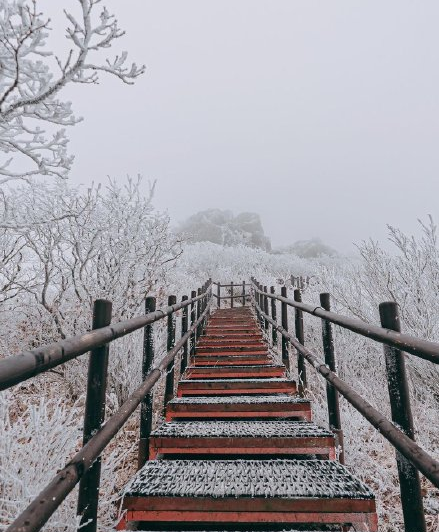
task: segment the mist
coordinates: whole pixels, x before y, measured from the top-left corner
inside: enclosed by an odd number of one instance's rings
[[[132,59],[146,64],[147,72],[130,88],[108,78],[102,86],[70,88],[68,94],[84,121],[70,131],[72,152],[77,155],[71,178],[74,183],[88,183],[129,174],[157,180],[156,206],[167,210],[176,224],[202,209],[215,208],[259,213],[265,230],[275,246],[317,236],[341,252],[353,251],[352,243],[368,238],[385,239],[388,222],[410,232],[417,232],[416,218],[437,214],[439,152],[437,148],[438,125],[439,37],[436,26],[439,13],[439,5],[432,1],[415,4],[407,1],[369,2],[334,1],[328,2],[278,0],[274,2],[258,0],[165,1],[133,0],[122,5],[114,0],[108,2],[127,34],[119,46],[130,51]]]

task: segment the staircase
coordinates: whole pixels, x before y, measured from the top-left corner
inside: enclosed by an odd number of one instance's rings
[[[334,434],[312,423],[311,401],[296,394],[296,384],[286,376],[286,368],[273,362],[253,315],[248,307],[216,310],[197,345],[196,353],[178,385],[177,396],[166,405],[166,421],[150,435],[150,461],[137,473],[124,490],[123,517],[118,526],[119,530],[299,530],[350,530],[374,532],[378,530],[374,496],[369,489],[336,460]]]

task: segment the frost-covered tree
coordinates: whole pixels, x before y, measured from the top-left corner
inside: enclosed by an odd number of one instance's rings
[[[154,184],[144,195],[141,179],[120,184],[113,180],[105,186],[93,187],[88,190],[73,187],[66,181],[57,180],[43,184],[23,185],[12,190],[7,199],[11,209],[18,210],[29,223],[22,226],[4,228],[0,235],[9,247],[5,247],[5,267],[0,270],[0,356],[12,355],[24,349],[82,333],[90,328],[93,303],[98,298],[109,299],[113,304],[113,321],[120,321],[144,313],[144,298],[151,293],[162,295],[169,271],[181,253],[180,240],[171,232],[169,217],[153,208]],[[131,335],[115,344],[114,349],[120,349],[124,354],[113,358],[111,363],[120,365],[117,371],[111,371],[111,379],[117,383],[117,397],[123,399],[139,377],[140,362],[127,362],[141,355],[142,349],[136,343],[139,336]],[[64,366],[56,371],[68,385],[72,396],[77,396],[83,391],[85,370],[80,359]],[[45,223],[32,223],[33,219],[42,219],[50,208],[56,217]],[[73,212],[71,216],[61,216],[66,211]]]
[[[11,229],[7,233],[12,245],[20,246],[21,262],[19,281],[11,264],[11,276],[6,279],[12,289],[31,297],[32,305],[25,304],[23,312],[33,314],[37,308],[42,321],[49,321],[54,328],[53,337],[63,337],[80,332],[89,325],[83,319],[90,313],[93,301],[98,298],[112,299],[114,319],[128,319],[138,312],[146,294],[161,284],[167,269],[180,254],[178,239],[170,233],[168,216],[155,210],[152,203],[155,186],[151,186],[146,196],[141,193],[141,180],[129,180],[123,187],[113,180],[105,187],[94,187],[85,191],[70,186],[64,181],[41,187],[24,187],[15,191],[11,196],[11,202],[19,208],[18,203],[30,222],[33,216],[41,218],[40,210],[53,209],[56,219],[48,223],[31,224]],[[61,216],[64,211],[75,212],[72,216]]]
[[[426,222],[419,220],[421,231],[420,236],[410,236],[394,226],[388,226],[389,240],[393,245],[393,249],[387,249],[378,243],[372,240],[362,242],[358,247],[361,257],[359,261],[348,262],[341,267],[323,269],[321,273],[323,286],[332,293],[340,309],[368,322],[379,322],[378,307],[381,302],[392,300],[398,304],[403,331],[421,338],[435,341],[439,341],[439,327],[437,318],[439,314],[439,250],[436,226],[431,215]],[[437,366],[415,357],[408,357],[409,367],[419,394],[428,394],[431,390],[437,395],[439,391],[439,373]]]
[[[76,124],[80,119],[74,116],[71,103],[60,98],[60,90],[70,83],[95,84],[99,82],[99,74],[104,73],[115,76],[125,83],[131,84],[144,71],[144,67],[127,64],[127,52],[110,59],[106,53],[116,40],[124,35],[115,18],[99,0],[72,0],[64,4],[66,20],[66,37],[69,43],[69,50],[63,58],[50,48],[48,40],[51,31],[50,20],[39,11],[36,0],[0,0],[0,149],[3,153],[3,158],[0,162],[0,184],[19,179],[29,181],[32,177],[45,175],[66,178],[74,157],[68,153],[66,127]],[[79,9],[77,16],[71,9],[75,3]]]

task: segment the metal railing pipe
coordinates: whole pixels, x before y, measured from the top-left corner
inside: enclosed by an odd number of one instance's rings
[[[337,389],[354,408],[358,411],[403,455],[427,478],[437,487],[439,487],[439,462],[435,460],[410,438],[395,426],[391,421],[386,418],[376,409],[355,391],[352,387],[342,380],[324,364],[309,350],[304,346],[300,344],[294,336],[277,324],[268,316],[269,321],[275,326],[280,334],[288,339],[298,352],[300,352],[304,357],[314,368],[319,373]]]
[[[131,333],[163,318],[201,299],[202,294],[193,299],[159,310],[147,315],[134,318],[120,322],[67,339],[0,360],[0,391],[7,389],[30,378],[78,357],[90,351]]]
[[[420,339],[407,334],[402,333],[371,324],[355,318],[351,318],[329,311],[325,310],[319,306],[315,306],[295,301],[279,295],[267,294],[268,298],[273,298],[288,305],[299,309],[305,312],[329,321],[334,324],[371,339],[396,348],[439,365],[439,343]],[[264,292],[254,284],[254,289],[260,293]]]

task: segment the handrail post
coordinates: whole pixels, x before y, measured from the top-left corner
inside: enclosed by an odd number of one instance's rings
[[[184,343],[180,364],[180,375],[182,375],[184,371],[188,364],[188,357],[189,351],[188,346],[189,340]],[[188,315],[189,307],[187,306],[182,309],[181,330],[181,335],[182,337],[187,333],[188,329]],[[188,295],[183,295],[182,300],[183,302],[188,300]]]
[[[300,396],[304,396],[307,385],[307,380],[305,360],[303,356],[298,352],[298,369],[299,383],[298,390]],[[295,310],[295,325],[296,337],[299,342],[304,346],[304,335],[303,316],[303,311],[297,308]],[[302,296],[300,288],[294,290],[294,300],[297,302],[302,302]]]
[[[202,302],[200,298],[197,302],[197,309],[196,314],[197,320],[199,319],[202,313]],[[202,331],[201,324],[198,324],[196,334],[196,341],[197,343],[202,333]],[[197,296],[200,296],[202,292],[202,288],[198,288],[197,291]]]
[[[83,446],[87,444],[96,431],[100,429],[105,417],[106,395],[109,351],[109,343],[101,347],[92,350],[89,359],[87,389],[83,433]],[[77,515],[81,517],[80,522],[80,531],[95,532],[97,528],[97,517],[101,468],[101,460],[99,456],[91,467],[80,480],[77,509]],[[111,324],[112,304],[109,300],[99,299],[94,302],[92,329],[98,329]]]
[[[259,316],[260,314],[258,309],[259,303],[259,293],[256,291],[258,287],[258,283],[256,279],[254,277],[253,280],[253,286],[255,302],[256,308],[255,306],[257,321],[258,323],[260,320]]]
[[[339,396],[338,392],[330,382],[326,381],[326,388],[328,412],[329,424],[330,428],[336,436],[339,449],[339,462],[345,464],[343,433],[341,423],[341,419],[339,403]],[[337,374],[337,367],[334,344],[332,324],[328,320],[322,319],[322,334],[323,346],[325,358],[325,362],[331,371]],[[327,311],[331,310],[329,293],[320,293],[320,304],[323,309]]]
[[[149,438],[152,427],[152,402],[153,397],[151,392],[146,395],[141,404],[140,419],[140,433],[138,455],[138,469],[141,469],[149,458]],[[143,352],[142,367],[142,381],[144,381],[151,370],[153,365],[154,355],[154,347],[153,324],[144,326]],[[147,297],[145,300],[145,314],[155,312],[156,308],[156,297]]]
[[[384,345],[384,351],[392,420],[407,436],[414,440],[414,426],[410,402],[410,395],[405,364],[405,353],[394,347]],[[401,499],[405,528],[405,532],[426,532],[426,528],[419,474],[415,466],[396,450],[396,457],[400,487]],[[384,302],[379,305],[380,318],[382,327],[396,331],[401,333],[401,329],[397,302]]]
[[[288,372],[290,368],[288,342],[286,338],[282,334],[282,361]],[[288,307],[285,302],[281,302],[281,325],[284,330],[288,331]],[[287,297],[287,290],[286,286],[281,286],[281,296],[285,298]]]
[[[230,307],[233,308],[234,306],[234,285],[232,280],[230,284],[231,296],[231,302]]]
[[[208,303],[208,295],[207,293],[209,285],[209,279],[203,286],[203,291],[205,294],[202,301],[203,301],[202,311],[204,312],[206,310]],[[202,321],[202,334],[205,334],[205,332],[207,321],[207,312]]]
[[[245,279],[242,284],[242,297],[243,295],[242,302],[242,306],[245,306],[246,300],[246,293],[245,288],[246,286]]]
[[[191,335],[190,340],[190,359],[191,361],[195,353],[196,339],[196,331],[194,330]],[[196,320],[196,303],[192,301],[191,303],[190,310],[190,323],[191,327],[192,327]],[[191,291],[191,299],[193,299],[197,296],[197,292],[195,290]]]
[[[205,306],[206,302],[204,292],[205,292],[206,284],[205,282],[201,287],[200,295],[202,296],[200,300],[201,309],[200,312],[200,316],[202,315],[205,309]],[[201,335],[203,334],[204,330],[204,325],[203,320],[200,324]]]
[[[217,307],[218,309],[221,308],[221,284],[222,283],[218,282],[217,287]]]
[[[168,402],[173,399],[174,395],[174,361],[171,361],[168,366],[167,369],[165,385],[164,408],[165,409]],[[167,353],[174,347],[175,343],[175,335],[176,321],[175,314],[174,312],[168,316],[167,323]],[[177,300],[175,295],[168,296],[168,306],[175,305]]]
[[[264,293],[263,298],[263,309],[265,314],[268,315],[268,310],[269,312],[268,305],[267,286],[264,286],[263,289]],[[267,331],[269,327],[269,323],[267,318],[265,318],[264,323],[265,330]]]
[[[271,298],[271,317],[276,323],[277,321],[277,317],[276,300],[273,298]],[[272,324],[272,342],[274,346],[277,346],[277,331],[276,327]],[[271,294],[275,294],[275,290],[274,286],[270,286],[270,292]]]
[[[259,294],[259,304],[261,311],[259,315],[259,317],[260,327],[263,328],[265,327],[264,319],[262,314],[264,310],[264,296],[261,294]],[[257,286],[260,291],[264,290],[263,289],[262,285],[259,283],[257,283]]]

